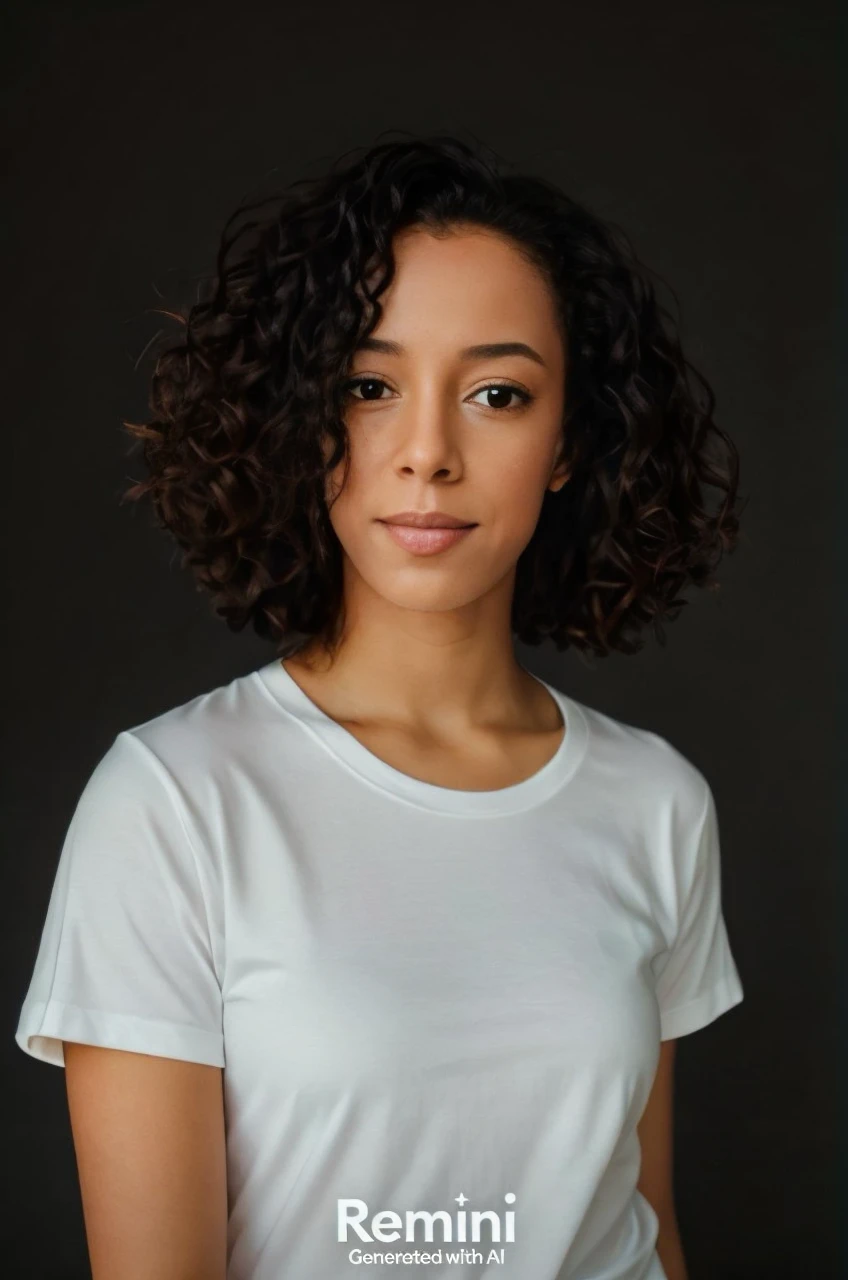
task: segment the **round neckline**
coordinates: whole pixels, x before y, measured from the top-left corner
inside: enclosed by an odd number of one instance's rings
[[[394,767],[376,755],[348,730],[322,710],[305,692],[283,665],[282,660],[276,658],[254,672],[282,710],[295,719],[339,761],[363,779],[404,800],[429,810],[457,815],[501,816],[530,808],[549,798],[571,779],[584,755],[588,738],[588,723],[579,703],[531,672],[526,672],[545,687],[558,705],[564,724],[564,732],[556,751],[545,764],[527,778],[506,787],[489,790],[466,790],[449,788],[420,780]]]

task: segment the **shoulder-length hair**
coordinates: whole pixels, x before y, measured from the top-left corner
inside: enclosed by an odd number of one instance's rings
[[[738,454],[728,435],[713,421],[714,392],[682,353],[676,322],[658,299],[653,274],[638,260],[626,235],[541,177],[509,172],[488,149],[441,134],[381,143],[336,161],[324,176],[293,182],[281,193],[239,206],[224,226],[209,295],[177,314],[182,333],[157,358],[150,391],[151,421],[122,424],[142,445],[149,476],[123,493],[124,500],[147,497],[219,616],[236,632],[249,624],[287,657],[314,638],[333,649],[343,611],[341,546],[330,522],[325,497],[325,474],[348,457],[342,389],[353,351],[381,319],[380,296],[394,277],[393,236],[414,225],[439,235],[468,224],[499,232],[537,267],[551,288],[569,346],[561,445],[571,475],[559,492],[546,491],[535,532],[518,560],[511,616],[513,635],[530,646],[548,639],[561,651],[572,645],[582,656],[637,652],[649,624],[664,645],[662,619],[679,615],[687,585],[715,588],[714,567],[738,539]]]

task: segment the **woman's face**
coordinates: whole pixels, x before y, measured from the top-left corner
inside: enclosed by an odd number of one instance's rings
[[[440,240],[418,228],[402,232],[395,240],[397,275],[381,299],[384,315],[350,365],[344,413],[350,443],[350,470],[346,483],[330,509],[330,520],[345,552],[346,588],[369,589],[400,608],[428,611],[458,610],[499,587],[510,591],[515,564],[534,532],[546,488],[558,489],[568,477],[564,467],[554,470],[562,429],[566,357],[552,297],[544,279],[510,243],[488,231],[463,228]],[[448,514],[474,526],[457,536],[390,526],[387,520],[409,512]],[[345,466],[341,462],[328,479],[327,501],[339,492]],[[473,351],[484,344],[521,344],[530,350]]]

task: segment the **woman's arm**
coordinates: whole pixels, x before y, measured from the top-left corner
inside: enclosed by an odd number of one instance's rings
[[[656,1248],[668,1280],[689,1280],[677,1224],[673,1190],[673,1080],[675,1039],[661,1042],[659,1062],[649,1098],[637,1129],[643,1157],[637,1188],[656,1212],[659,1222]]]
[[[65,1041],[64,1050],[67,1093],[93,1280],[225,1280],[227,1205],[224,1110],[221,1067]]]

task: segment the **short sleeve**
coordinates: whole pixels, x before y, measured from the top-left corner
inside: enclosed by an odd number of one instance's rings
[[[181,793],[156,754],[132,730],[121,731],[95,767],[78,800],[60,854],[29,988],[21,1010],[15,1040],[25,1052],[46,1062],[64,1067],[63,1039],[220,1066],[225,1066],[221,987],[217,974],[196,852],[181,807]]]
[[[690,839],[682,842],[678,855],[676,877],[677,920],[674,936],[668,949],[661,954],[655,967],[655,989],[660,1012],[661,1040],[673,1039],[698,1030],[742,1001],[743,990],[729,942],[722,909],[720,847],[716,808],[710,788],[704,782],[706,793],[702,814]]]

